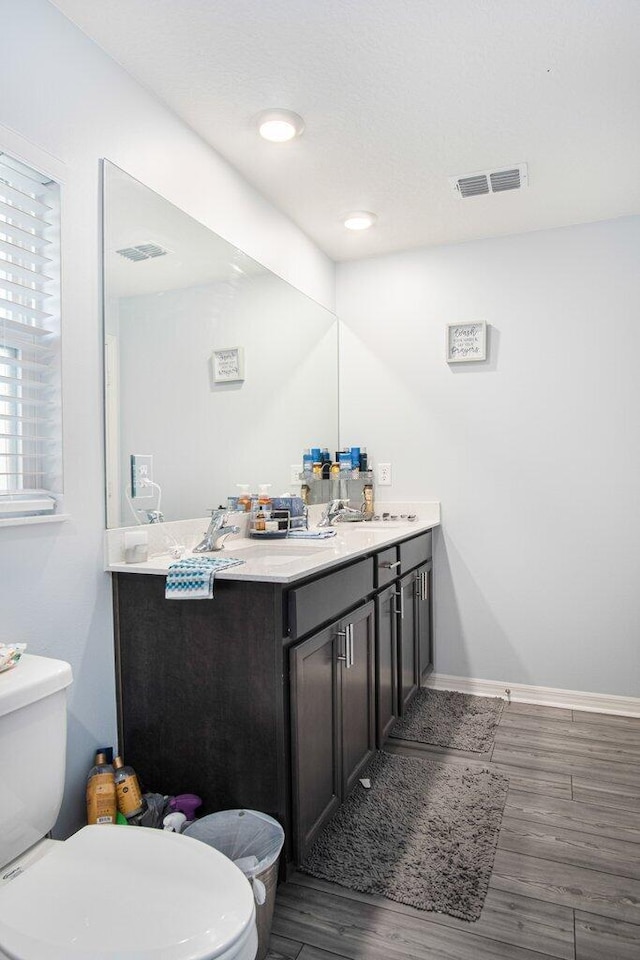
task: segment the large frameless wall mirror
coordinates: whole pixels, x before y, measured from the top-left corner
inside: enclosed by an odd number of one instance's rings
[[[166,521],[200,517],[238,493],[238,484],[270,483],[274,496],[292,489],[292,465],[300,463],[303,448],[319,444],[335,451],[338,444],[338,394],[337,317],[122,170],[104,160],[104,291],[107,527],[128,526],[157,519],[158,497],[161,491],[160,511]],[[155,484],[139,486],[137,472],[132,476],[131,455],[153,458],[137,465]]]

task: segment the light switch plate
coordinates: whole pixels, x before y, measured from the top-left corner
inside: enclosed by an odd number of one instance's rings
[[[145,485],[144,481],[153,481],[153,455],[148,455],[130,454],[131,484],[131,493],[132,499],[146,499],[154,497],[153,487]]]

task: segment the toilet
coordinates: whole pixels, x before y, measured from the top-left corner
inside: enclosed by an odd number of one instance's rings
[[[198,840],[161,830],[111,825],[85,826],[65,842],[46,839],[57,818],[62,803],[66,744],[66,691],[72,681],[71,667],[62,661],[25,654],[16,667],[0,674],[0,951],[0,960],[211,960],[254,960],[258,946],[253,891],[241,871],[225,856]]]

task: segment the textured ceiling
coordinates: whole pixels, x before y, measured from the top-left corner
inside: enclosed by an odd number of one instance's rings
[[[447,243],[640,213],[640,0],[350,0],[109,0],[108,5],[80,0],[53,0],[55,5],[204,138],[335,260],[349,259],[425,245]],[[528,190],[460,201],[453,195],[447,177],[525,161],[530,166]],[[302,139],[282,146],[259,140],[252,120],[258,112],[271,106],[292,109],[303,116],[307,127]],[[356,208],[376,211],[379,221],[370,231],[352,235],[342,227],[339,215]]]

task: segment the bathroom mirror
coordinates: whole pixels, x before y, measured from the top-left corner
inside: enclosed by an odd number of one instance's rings
[[[270,483],[272,496],[292,490],[292,466],[300,464],[304,447],[321,445],[335,451],[338,445],[338,394],[337,319],[330,312],[116,166],[104,160],[104,297],[107,527],[126,526],[148,522],[158,508],[166,521],[199,517],[238,493],[238,484]],[[153,458],[140,461],[142,471],[148,470],[155,486],[137,486],[131,475],[131,455]]]

